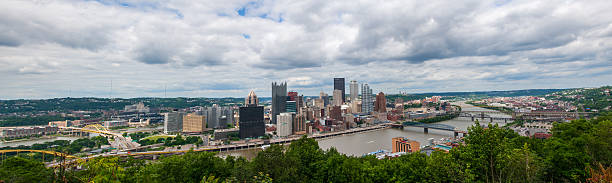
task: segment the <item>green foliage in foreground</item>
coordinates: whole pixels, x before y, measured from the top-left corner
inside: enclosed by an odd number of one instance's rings
[[[274,145],[261,152],[250,161],[240,157],[220,158],[209,152],[189,152],[184,155],[164,157],[157,161],[130,159],[121,159],[117,157],[96,158],[81,165],[85,170],[67,172],[61,176],[72,182],[250,182],[585,182],[589,176],[590,168],[600,164],[608,167],[612,162],[612,114],[593,120],[577,120],[567,123],[555,124],[552,138],[545,140],[522,137],[510,130],[493,125],[484,128],[478,124],[468,129],[470,135],[465,138],[465,144],[453,149],[448,153],[437,151],[428,156],[422,153],[414,153],[391,159],[379,160],[371,156],[361,157],[351,157],[339,153],[333,148],[327,151],[321,150],[314,139],[303,138],[286,147]],[[49,169],[41,168],[41,164],[18,158],[6,160],[14,163],[5,163],[0,168],[0,176],[6,181],[28,180],[32,182],[42,182],[53,179]]]

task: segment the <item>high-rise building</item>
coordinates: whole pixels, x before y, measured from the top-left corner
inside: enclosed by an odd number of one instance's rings
[[[361,112],[364,113],[369,113],[373,112],[373,107],[372,90],[367,83],[363,83],[361,88],[362,96],[362,108]]]
[[[296,101],[294,101],[288,100],[287,102],[286,100],[286,105],[285,112],[290,112],[297,113],[297,105]]]
[[[258,105],[259,101],[257,95],[253,92],[255,91],[251,90],[247,97],[245,99],[245,106],[250,105],[248,104],[253,104]]]
[[[334,119],[335,120],[341,121],[343,120],[342,115],[341,107],[339,106],[332,106],[330,110],[330,118]]]
[[[340,90],[334,90],[333,93],[333,105],[336,106],[341,106],[343,104],[342,95],[342,91]]]
[[[374,107],[374,111],[381,113],[385,113],[386,111],[386,100],[385,96],[383,92],[379,92],[376,96],[376,99]]]
[[[206,121],[210,128],[218,128],[219,124],[218,118],[219,119],[221,114],[220,109],[221,108],[217,105],[219,104],[213,104],[211,107],[207,108],[206,113]]]
[[[183,132],[192,133],[201,133],[207,131],[206,124],[206,116],[199,115],[193,114],[187,114],[183,116]]]
[[[412,140],[402,137],[394,137],[396,138],[392,138],[392,153],[401,152],[418,152],[420,149],[420,143],[417,141]]]
[[[241,107],[239,109],[239,134],[240,138],[254,138],[265,135],[264,113],[264,109],[263,106],[258,106],[252,104],[252,105]]]
[[[168,134],[169,133],[177,132],[181,132],[183,128],[183,113],[179,112],[171,112],[167,113],[164,113],[164,133]]]
[[[222,107],[220,113],[218,121],[218,126],[214,127],[210,127],[210,125],[209,124],[209,128],[227,128],[228,123],[229,124],[233,124],[234,122],[234,110],[232,107],[226,106],[227,107]]]
[[[343,78],[334,78],[334,90],[341,90],[342,92],[342,103],[344,103],[345,99],[345,79]]]
[[[293,130],[292,129],[293,122],[295,115],[295,113],[291,112],[284,112],[286,113],[282,113],[277,116],[278,123],[276,125],[277,135],[281,137],[286,137],[292,134]]]
[[[297,114],[298,109],[304,105],[301,103],[303,99],[303,96],[299,96],[298,93],[299,92],[288,92],[287,97],[288,95],[287,103],[286,112],[296,112]],[[292,105],[288,103],[291,101],[293,101],[295,102],[295,106],[294,104],[293,108],[287,106]]]
[[[271,115],[272,119],[271,122],[272,124],[276,124],[277,120],[277,115],[278,115],[283,112],[285,112],[286,107],[287,91],[287,85],[286,83],[282,83],[278,84],[276,82],[272,82],[272,106]]]
[[[300,110],[299,109],[304,107],[306,106],[304,101],[304,97],[303,95],[299,95],[298,97],[297,95],[296,102],[296,107],[299,113]]]
[[[357,81],[353,80],[352,81],[351,80],[349,85],[350,93],[350,101],[353,102],[357,100],[359,93],[359,87]]]
[[[329,105],[329,98],[328,94],[327,94],[322,91],[320,93],[319,100],[320,98],[323,102],[323,105],[324,107],[328,105]]]
[[[292,127],[293,134],[304,134],[306,131],[306,126],[307,116],[304,114],[307,114],[307,112],[303,112],[302,114],[299,114],[295,116]]]

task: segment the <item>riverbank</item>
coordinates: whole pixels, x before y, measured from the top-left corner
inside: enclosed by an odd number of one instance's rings
[[[472,101],[464,103],[467,104],[477,107],[493,110],[501,112],[508,115],[512,115],[513,111],[514,112],[513,110],[508,108],[502,107],[489,106],[484,104],[479,104],[475,103]]]
[[[441,116],[436,116],[432,118],[428,118],[419,120],[417,120],[417,122],[426,123],[433,123],[440,122],[444,121],[451,120],[459,116],[462,109],[461,106],[453,105],[451,106],[455,107],[455,111]]]

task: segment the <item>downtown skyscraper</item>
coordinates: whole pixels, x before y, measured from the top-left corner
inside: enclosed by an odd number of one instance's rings
[[[372,90],[367,83],[363,83],[361,88],[362,96],[362,113],[369,113],[373,112],[373,105]]]
[[[359,93],[359,87],[357,81],[353,80],[349,82],[351,83],[349,85],[350,93],[350,100],[351,102],[355,102],[357,100]]]
[[[343,104],[346,100],[345,95],[346,92],[345,91],[345,79],[343,78],[334,78],[334,90],[341,90],[342,92],[342,102]]]
[[[272,116],[271,123],[276,125],[277,121],[277,115],[278,115],[283,112],[286,112],[287,89],[287,85],[286,82],[277,84],[278,83],[274,82],[272,84],[272,103],[271,114],[272,112],[271,118]]]

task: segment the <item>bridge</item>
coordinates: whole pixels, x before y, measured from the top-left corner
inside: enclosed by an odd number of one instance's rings
[[[5,156],[6,153],[16,153],[18,157],[20,152],[36,153],[49,154],[54,156],[52,160],[54,161],[49,164],[49,167],[53,167],[56,168],[62,165],[65,165],[82,161],[83,159],[80,158],[75,156],[59,152],[54,151],[40,150],[20,149],[13,149],[9,150],[0,150],[0,155],[2,163],[5,159],[7,159]],[[56,157],[61,157],[61,161],[57,162],[55,161]],[[43,164],[45,161],[45,157],[43,154],[42,158]],[[66,159],[70,159],[69,161],[65,161]]]
[[[288,144],[301,138],[301,136],[288,137],[290,138],[273,139],[264,141],[262,140],[253,142],[249,142],[237,144],[233,144],[213,146],[205,146],[200,148],[185,150],[157,151],[135,152],[126,151],[120,152],[113,152],[107,153],[84,157],[78,157],[58,152],[51,151],[18,149],[14,150],[6,150],[0,151],[4,158],[4,153],[34,152],[37,152],[56,155],[68,160],[64,161],[47,163],[47,167],[55,167],[73,165],[78,165],[78,163],[87,161],[90,159],[98,157],[117,156],[123,157],[127,156],[144,158],[142,157],[151,157],[155,160],[158,156],[165,155],[174,155],[183,154],[190,151],[199,152],[203,151],[216,152],[231,151],[235,150],[257,148],[271,144]],[[307,138],[322,139],[349,134],[358,133],[368,131],[388,128],[388,124],[380,124],[378,125],[342,131],[311,135]],[[83,129],[85,128],[69,128],[72,129]],[[138,149],[130,149],[134,151]],[[92,130],[90,129],[84,129],[87,130]]]
[[[508,112],[496,111],[492,110],[488,111],[473,111],[468,110],[462,111],[459,117],[470,117],[473,122],[476,118],[480,118],[483,120],[486,118],[493,122],[493,120],[502,120],[506,122],[518,119],[522,119],[532,121],[546,121],[544,122],[559,121],[569,119],[577,119],[583,117],[587,118],[592,116],[593,112],[576,112],[554,111],[541,111],[519,112],[514,112],[516,111]],[[494,117],[489,114],[499,114],[509,115],[512,117]]]
[[[101,125],[97,124],[92,124],[94,125],[88,125],[82,128],[74,127],[57,127],[63,130],[79,131],[100,134],[106,136],[112,136],[115,141],[116,142],[111,142],[111,146],[118,149],[132,149],[137,147],[141,145],[132,141],[130,137],[124,137],[120,134],[116,133],[113,133],[105,127]]]
[[[430,129],[434,129],[446,131],[450,131],[454,132],[454,137],[456,137],[460,134],[468,134],[466,133],[468,132],[459,130],[455,127],[450,125],[437,123],[425,123],[409,121],[407,121],[402,123],[402,126],[418,127],[422,127],[424,129],[424,133],[428,133],[429,128]]]

